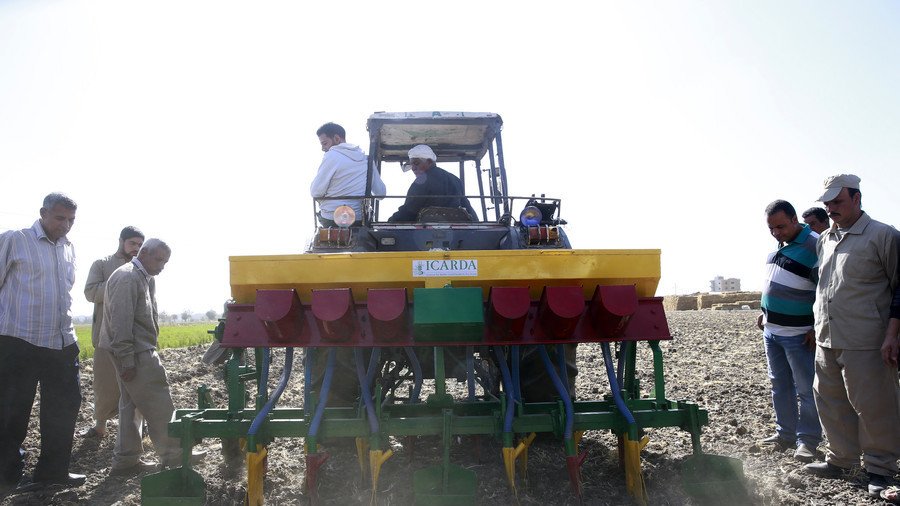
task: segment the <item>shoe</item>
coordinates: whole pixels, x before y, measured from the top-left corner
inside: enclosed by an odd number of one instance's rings
[[[206,449],[194,449],[191,454],[190,461],[191,464],[198,464],[204,460],[208,452]],[[165,468],[177,468],[182,466],[182,458],[176,459],[162,463]]]
[[[106,433],[101,434],[95,427],[92,427],[79,434],[81,438],[94,438],[101,439],[105,437]]]
[[[803,468],[805,472],[821,477],[828,478],[840,478],[846,470],[844,468],[834,465],[829,462],[816,462],[814,463],[806,464]]]
[[[816,452],[816,448],[801,442],[797,446],[793,455],[796,460],[803,462],[811,462],[815,460]]]
[[[71,488],[78,487],[84,484],[86,480],[86,476],[81,474],[67,473],[66,475],[58,478],[34,481],[30,478],[23,478],[19,483],[15,490],[15,494],[30,492],[43,489],[52,486],[61,486],[61,488]]]
[[[155,462],[140,461],[132,466],[122,467],[114,467],[110,470],[109,477],[130,477],[135,476],[144,472],[154,472],[159,470],[159,464]]]
[[[779,451],[783,451],[787,449],[795,447],[795,442],[787,440],[776,434],[776,435],[771,436],[764,439],[759,442],[760,446],[767,447],[773,447]]]
[[[881,492],[887,488],[890,484],[889,477],[882,475],[868,472],[869,481],[868,484],[868,495],[871,497],[880,497]]]

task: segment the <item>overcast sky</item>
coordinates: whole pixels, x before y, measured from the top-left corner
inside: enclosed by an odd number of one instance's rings
[[[504,118],[503,141],[512,194],[561,196],[569,236],[575,248],[660,248],[663,254],[659,295],[707,290],[714,275],[741,278],[745,289],[760,289],[765,254],[776,245],[766,229],[763,208],[778,197],[791,201],[800,212],[814,204],[826,176],[850,171],[862,177],[863,206],[875,219],[896,225],[900,218],[900,93],[900,1],[801,1],[527,2],[168,2],[3,0],[0,4],[0,230],[29,227],[37,217],[42,198],[51,191],[65,191],[80,204],[71,237],[78,255],[75,314],[90,314],[90,304],[80,295],[91,261],[115,251],[118,231],[128,223],[170,243],[174,255],[157,282],[161,310],[220,311],[229,294],[228,256],[300,253],[313,230],[308,187],[322,156],[314,130],[328,120],[346,126],[349,142],[367,147],[366,118],[374,111],[462,110],[496,112]],[[404,194],[412,177],[391,164],[384,172],[389,194]]]

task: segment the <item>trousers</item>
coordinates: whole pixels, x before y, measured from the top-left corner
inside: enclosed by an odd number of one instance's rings
[[[121,377],[122,368],[120,362],[115,361],[120,392],[119,407],[119,429],[114,451],[112,468],[123,468],[137,465],[143,452],[142,437],[142,419],[137,413],[138,409],[147,422],[150,438],[156,452],[162,463],[167,466],[177,466],[180,462],[180,440],[168,436],[168,424],[175,410],[165,369],[156,350],[145,350],[134,355],[136,374],[134,378],[126,382]]]
[[[41,391],[40,412],[40,453],[33,477],[35,481],[58,479],[68,475],[77,414],[81,403],[79,350],[76,342],[59,350],[36,346],[16,337],[0,335],[0,480],[12,485],[22,476],[24,465],[24,451],[22,445],[26,438],[28,425],[38,385]]]

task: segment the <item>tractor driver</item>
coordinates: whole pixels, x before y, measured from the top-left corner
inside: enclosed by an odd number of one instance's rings
[[[412,170],[416,176],[407,193],[406,201],[387,221],[392,222],[406,222],[417,221],[420,210],[429,207],[440,207],[463,208],[469,215],[471,219],[475,219],[477,215],[465,195],[462,183],[458,177],[436,166],[437,156],[429,146],[422,144],[414,147],[408,151],[410,162],[404,165],[404,171]]]

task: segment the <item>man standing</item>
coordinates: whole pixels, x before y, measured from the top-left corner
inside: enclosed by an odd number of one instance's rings
[[[127,476],[140,473],[145,465],[140,459],[143,452],[140,420],[134,413],[139,409],[147,420],[151,441],[164,466],[171,467],[178,466],[180,461],[180,440],[168,436],[167,425],[174,410],[167,375],[157,352],[159,329],[154,277],[162,272],[171,255],[170,247],[159,239],[151,238],[145,242],[136,257],[113,272],[106,284],[104,309],[99,344],[112,354],[121,393],[119,403],[119,428],[110,476]]]
[[[144,233],[132,226],[126,226],[120,233],[118,249],[115,254],[96,260],[90,268],[84,292],[88,301],[94,303],[92,326],[92,343],[94,347],[93,374],[94,406],[94,426],[83,433],[82,437],[105,437],[107,430],[107,421],[118,414],[119,392],[117,377],[111,354],[106,350],[99,347],[99,338],[103,315],[104,295],[107,280],[116,269],[136,256],[144,241]]]
[[[458,177],[436,166],[437,157],[433,150],[427,145],[417,145],[408,151],[409,163],[404,165],[404,170],[412,170],[416,176],[407,193],[407,197],[403,205],[389,218],[388,222],[409,222],[417,220],[419,211],[429,206],[444,207],[463,207],[469,214],[471,219],[476,219],[476,213],[464,195],[464,189],[462,183]]]
[[[22,480],[19,491],[33,490],[53,484],[69,487],[79,486],[85,482],[85,475],[68,473],[76,419],[81,404],[79,351],[71,314],[71,292],[75,276],[75,253],[67,235],[74,223],[77,206],[72,199],[60,193],[51,193],[44,198],[39,219],[30,228],[0,233],[0,495],[6,493]],[[30,483],[23,479],[24,451],[21,446],[26,437],[29,419],[38,383],[41,390],[40,413],[40,455]]]
[[[859,463],[860,452],[869,478],[868,493],[876,497],[897,471],[897,460],[900,455],[900,411],[897,369],[882,362],[881,347],[886,331],[893,292],[898,284],[897,266],[898,260],[897,232],[891,227],[874,220],[861,209],[860,177],[842,174],[826,179],[824,192],[818,200],[822,201],[835,225],[820,237],[817,247],[820,260],[819,279],[814,310],[817,343],[815,393],[816,404],[828,439],[825,462],[805,465],[807,472],[822,476],[835,477]]]
[[[820,235],[831,226],[830,224],[827,212],[823,208],[817,207],[812,207],[803,212],[802,215],[803,221],[815,232]]]
[[[344,128],[334,123],[329,122],[321,126],[316,133],[325,154],[310,187],[312,198],[335,197],[366,196],[367,174],[371,171],[371,195],[382,196],[386,195],[386,188],[377,170],[368,171],[368,157],[357,145],[350,144],[345,141],[346,134]],[[351,207],[356,214],[357,222],[363,218],[363,207],[360,199],[332,199],[319,201],[319,221],[324,226],[335,226],[333,214],[337,207],[344,205]]]
[[[780,449],[795,448],[794,457],[807,463],[813,460],[822,434],[813,394],[815,347],[813,304],[815,300],[818,260],[816,249],[817,237],[808,226],[799,223],[794,207],[788,201],[776,200],[765,209],[770,234],[778,241],[778,249],[769,254],[761,301],[762,314],[758,316],[757,325],[763,332],[777,433],[763,440],[764,444],[773,445]]]

